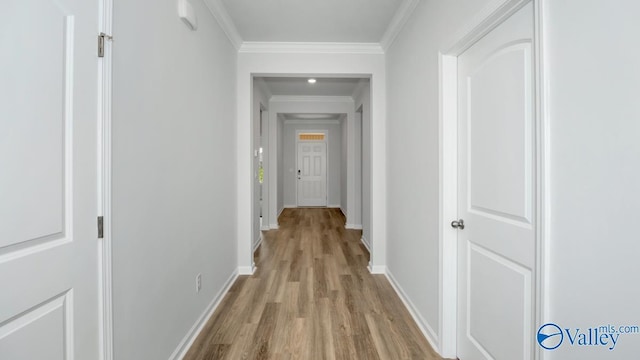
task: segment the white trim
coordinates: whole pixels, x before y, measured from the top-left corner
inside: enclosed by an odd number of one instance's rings
[[[297,208],[299,206],[295,205],[284,205],[283,210],[280,211],[280,215],[284,209],[291,208],[289,209],[293,208]]]
[[[231,287],[239,276],[239,270],[234,270],[234,271],[225,283],[223,287],[214,297],[208,306],[189,331],[169,358],[171,360],[183,359],[186,354],[213,314]]]
[[[98,147],[97,151],[98,157],[97,161],[98,173],[98,215],[103,217],[103,239],[99,240],[98,268],[99,274],[99,334],[100,360],[113,360],[113,298],[112,275],[113,268],[112,251],[111,224],[112,206],[111,202],[112,184],[111,180],[112,162],[111,156],[112,134],[112,53],[111,41],[105,41],[104,48],[104,56],[98,59],[99,64],[98,91]],[[112,34],[113,18],[113,0],[100,0],[99,31],[108,34]]]
[[[238,267],[237,271],[238,275],[253,275],[256,269],[254,265],[250,266],[242,266]]]
[[[367,251],[371,252],[370,246],[367,239],[363,236],[362,236],[360,240],[367,250]]]
[[[327,208],[338,209],[340,209],[340,205],[338,204],[330,204],[332,205],[327,205]]]
[[[386,52],[390,47],[393,43],[398,35],[404,27],[406,23],[419,3],[419,0],[404,0],[398,8],[385,32],[382,37],[380,42],[382,49]]]
[[[442,53],[449,55],[459,55],[499,25],[506,19],[512,15],[532,0],[493,0],[479,11],[467,25],[453,35],[449,41],[445,43],[450,45],[442,47]]]
[[[258,42],[244,41],[238,49],[239,53],[284,53],[307,54],[385,54],[379,43],[358,43],[336,42]]]
[[[263,237],[261,233],[258,240],[253,246],[253,250],[254,254],[255,252],[262,243],[263,241]]]
[[[276,223],[273,223],[269,224],[270,231],[271,230],[278,230],[279,228],[279,224],[278,220],[280,216],[286,207],[282,207],[279,211],[275,219]]]
[[[551,237],[550,230],[551,199],[550,157],[551,152],[550,145],[550,116],[548,104],[548,97],[550,93],[550,85],[544,70],[548,61],[544,50],[546,41],[544,21],[544,5],[542,0],[533,0],[534,10],[534,64],[536,75],[535,80],[536,84],[535,101],[536,120],[537,124],[536,133],[537,164],[536,165],[537,181],[536,191],[537,195],[536,204],[537,212],[536,217],[537,221],[536,236],[537,248],[535,281],[536,301],[535,309],[536,313],[534,331],[537,327],[549,322],[549,292],[546,287],[549,282],[550,269],[547,261],[550,257],[550,241]],[[542,360],[546,358],[547,352],[535,345],[534,360]]]
[[[440,277],[439,281],[440,293],[440,355],[446,358],[455,358],[457,354],[457,275],[457,235],[450,231],[449,222],[457,216],[457,57],[483,37],[528,3],[535,0],[494,0],[481,10],[468,25],[454,35],[440,53],[440,118],[439,122],[440,150],[440,193],[439,204],[441,217],[439,221],[440,243]],[[539,209],[549,205],[540,192],[544,190],[540,171],[544,172],[544,168],[538,168],[536,177],[536,203]],[[537,231],[536,243],[536,267],[543,263],[540,242],[544,242],[546,236]],[[548,139],[544,139],[545,144],[538,143],[537,146],[545,146],[545,149],[537,148],[539,160],[548,165],[547,153]],[[541,286],[536,278],[536,302],[545,301],[538,292]],[[548,130],[548,124],[538,126],[536,137],[540,140],[540,131],[544,132]],[[548,178],[544,178],[546,182],[544,186],[548,186]],[[534,42],[538,35],[534,31]],[[451,299],[456,299],[455,303],[451,304]],[[540,66],[536,63],[536,72]],[[541,352],[535,350],[536,356]],[[540,321],[538,314],[535,319]],[[536,108],[536,114],[540,109]],[[542,270],[536,269],[538,273]]]
[[[332,102],[345,103],[353,103],[354,99],[349,96],[307,96],[285,95],[275,95],[271,97],[270,102],[309,102],[328,103]]]
[[[371,274],[386,274],[387,270],[387,267],[384,265],[378,265],[372,266],[374,265],[369,265],[368,268]]]
[[[295,163],[296,167],[299,167],[299,156],[298,152],[299,144],[304,143],[323,143],[325,147],[325,201],[324,205],[319,205],[322,206],[327,207],[329,194],[329,177],[330,179],[329,172],[330,167],[329,164],[329,129],[310,130],[312,129],[296,129],[295,134]],[[324,134],[324,140],[302,141],[300,139],[300,133],[320,133]],[[298,198],[298,181],[295,182],[295,187],[296,207],[307,207],[305,206],[300,206]]]
[[[439,205],[440,209],[439,230],[439,256],[440,270],[439,287],[440,299],[439,303],[440,329],[439,333],[441,342],[440,355],[446,358],[456,358],[457,352],[456,346],[457,332],[457,303],[450,299],[457,299],[457,231],[451,228],[449,222],[457,218],[457,169],[458,165],[457,152],[457,56],[440,54],[440,87],[439,94],[440,98],[439,133],[440,154],[439,171]]]
[[[222,29],[233,46],[238,50],[240,49],[243,43],[242,38],[237,29],[234,22],[228,13],[226,9],[221,0],[204,0],[204,2],[207,7]]]
[[[327,120],[317,119],[310,120],[298,119],[291,119],[289,120],[284,120],[284,125],[338,125],[342,122],[340,120],[326,119]]]
[[[439,347],[438,337],[437,335],[429,324],[421,315],[416,307],[404,291],[388,268],[385,275],[393,288],[416,323],[423,334],[434,350],[438,351]]]
[[[267,231],[271,229],[272,228],[268,225],[264,225],[260,227],[261,231]]]
[[[345,226],[346,229],[355,230],[362,230],[363,228],[361,224],[349,224],[348,222]]]

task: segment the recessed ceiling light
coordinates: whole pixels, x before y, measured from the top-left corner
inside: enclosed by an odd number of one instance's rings
[[[312,78],[309,78],[308,81],[309,84],[314,84],[316,83],[316,79]]]

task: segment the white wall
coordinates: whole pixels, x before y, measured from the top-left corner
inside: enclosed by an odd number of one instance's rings
[[[340,205],[341,190],[340,180],[341,176],[340,159],[342,152],[342,135],[340,130],[341,126],[339,122],[330,123],[318,121],[314,121],[302,120],[302,122],[310,122],[310,124],[302,124],[298,121],[285,120],[284,125],[283,152],[283,160],[284,172],[278,181],[283,183],[284,201],[285,207],[295,207],[297,199],[296,193],[297,173],[298,168],[296,154],[297,145],[296,138],[296,130],[327,130],[327,206],[332,207]]]
[[[549,312],[547,320],[568,328],[586,328],[604,325],[640,325],[640,289],[638,285],[640,270],[640,244],[634,228],[640,209],[640,192],[637,188],[640,183],[640,65],[640,49],[638,45],[640,3],[632,1],[559,1],[544,0],[546,75],[548,83],[548,110],[551,138],[551,166],[550,237],[547,244],[549,253]],[[549,353],[544,359],[587,360],[637,358],[640,351],[640,335],[621,335],[615,349],[610,351],[603,347],[570,347],[565,343],[558,349]]]
[[[315,50],[308,47],[297,52],[291,49],[241,49],[238,58],[237,85],[237,138],[238,224],[238,262],[242,273],[250,273],[252,261],[251,256],[251,216],[252,212],[251,179],[251,87],[253,76],[276,75],[311,75],[371,77],[372,85],[372,164],[372,231],[373,243],[372,256],[373,270],[377,272],[383,271],[386,257],[386,128],[386,79],[384,54],[377,52],[373,53],[361,52]],[[348,189],[353,186],[353,175],[348,175]],[[353,171],[351,166],[348,171]]]
[[[351,214],[352,214],[351,224],[352,228],[360,229],[362,225],[362,165],[361,155],[362,149],[362,115],[354,105],[356,112],[354,113],[353,140],[353,156],[354,160],[353,164],[354,184],[354,190],[352,208]]]
[[[278,116],[275,116],[276,120],[276,138],[277,148],[275,160],[276,161],[277,173],[275,176],[279,178],[283,178],[285,169],[284,164],[284,119]],[[276,180],[277,186],[271,185],[270,189],[271,203],[273,204],[274,195],[273,191],[275,188],[276,194],[276,214],[275,218],[271,212],[269,216],[271,220],[270,227],[277,230],[278,226],[277,218],[281,213],[284,208],[284,182]],[[275,178],[274,174],[270,174],[270,182]],[[273,156],[270,154],[270,160],[273,167]],[[271,121],[270,127],[273,128],[273,121]],[[270,141],[273,141],[272,137]]]
[[[388,224],[388,270],[411,302],[422,326],[426,329],[435,348],[439,351],[441,328],[439,309],[441,298],[439,291],[440,264],[439,255],[439,144],[438,140],[439,100],[439,52],[453,34],[461,30],[470,20],[489,0],[452,0],[448,1],[420,1],[411,17],[387,53],[387,68],[388,120],[387,124]]]
[[[640,290],[637,285],[640,264],[637,259],[640,248],[630,227],[622,223],[640,213],[640,192],[634,190],[640,179],[639,159],[640,109],[636,96],[640,93],[640,51],[636,45],[640,27],[634,16],[640,11],[638,3],[626,1],[598,2],[542,0],[546,120],[549,125],[549,222],[546,243],[546,299],[544,320],[575,330],[604,325],[638,325]],[[421,1],[408,23],[388,52],[387,62],[388,104],[388,231],[389,245],[387,250],[389,271],[407,295],[438,349],[440,331],[438,281],[439,272],[438,223],[438,52],[488,1],[457,0],[444,2]],[[621,335],[614,351],[599,347],[572,347],[564,343],[559,350],[542,352],[544,359],[577,359],[632,358],[640,352],[640,335]],[[403,176],[409,168],[411,176]]]
[[[348,121],[342,121],[340,125],[341,125],[341,145],[343,150],[341,154],[340,163],[341,174],[340,181],[340,185],[342,189],[347,189],[348,159],[348,155],[346,149],[349,149],[348,142],[349,137],[348,130]],[[340,199],[340,207],[342,212],[346,218],[347,212],[348,202],[347,191],[342,191]]]
[[[356,180],[356,188],[361,187],[361,189],[356,189],[356,197],[361,196],[360,223],[363,231],[362,238],[367,246],[371,249],[371,213],[370,209],[371,203],[371,128],[371,119],[370,84],[367,82],[363,82],[361,87],[359,87],[354,95],[354,103],[356,111],[362,106],[362,117],[356,116],[356,122],[360,122],[360,126],[356,126],[356,132],[361,131],[361,144],[356,144],[362,149],[356,151],[356,157],[358,157],[359,152],[362,151],[361,160],[361,168],[362,177],[361,181]],[[356,166],[357,170],[360,167]]]
[[[199,29],[191,32],[178,17],[175,1],[138,0],[114,2],[113,157],[113,272],[115,359],[168,359],[236,270],[236,195],[235,88],[236,52],[201,1],[192,1],[198,15]],[[195,276],[202,273],[202,291],[195,293]]]

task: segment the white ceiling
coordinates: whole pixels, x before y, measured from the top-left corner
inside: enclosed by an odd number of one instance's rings
[[[307,82],[308,78],[292,77],[263,77],[256,80],[263,81],[271,95],[278,96],[352,96],[358,85],[362,81],[368,81],[368,79],[352,78],[316,78],[317,81],[314,85]]]
[[[300,120],[315,121],[340,120],[345,114],[339,114],[319,113],[315,114],[309,113],[285,113],[280,115],[284,120]]]
[[[221,0],[243,41],[278,42],[337,42],[360,43],[379,43],[403,0],[250,0]]]

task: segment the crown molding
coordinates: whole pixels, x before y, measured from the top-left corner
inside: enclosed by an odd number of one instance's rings
[[[329,102],[348,103],[353,103],[354,99],[349,96],[293,96],[279,95],[275,95],[271,97],[270,102],[314,102],[325,103]]]
[[[204,0],[205,4],[224,32],[229,40],[239,53],[297,53],[320,54],[362,54],[383,55],[392,44],[421,0],[404,0],[397,10],[379,43],[358,43],[336,42],[258,42],[244,41],[238,31],[233,20],[230,16],[221,0]]]
[[[329,42],[254,42],[244,41],[239,49],[239,53],[289,53],[328,54],[385,54],[379,43],[351,43]]]
[[[338,125],[342,122],[338,119],[287,119],[282,122],[286,125]]]
[[[232,19],[228,13],[225,7],[220,0],[204,0],[205,4],[224,32],[234,47],[238,50],[242,47],[243,41]]]
[[[421,0],[404,0],[397,10],[384,34],[383,35],[380,44],[385,53],[393,43],[398,35],[404,27],[406,23]]]

